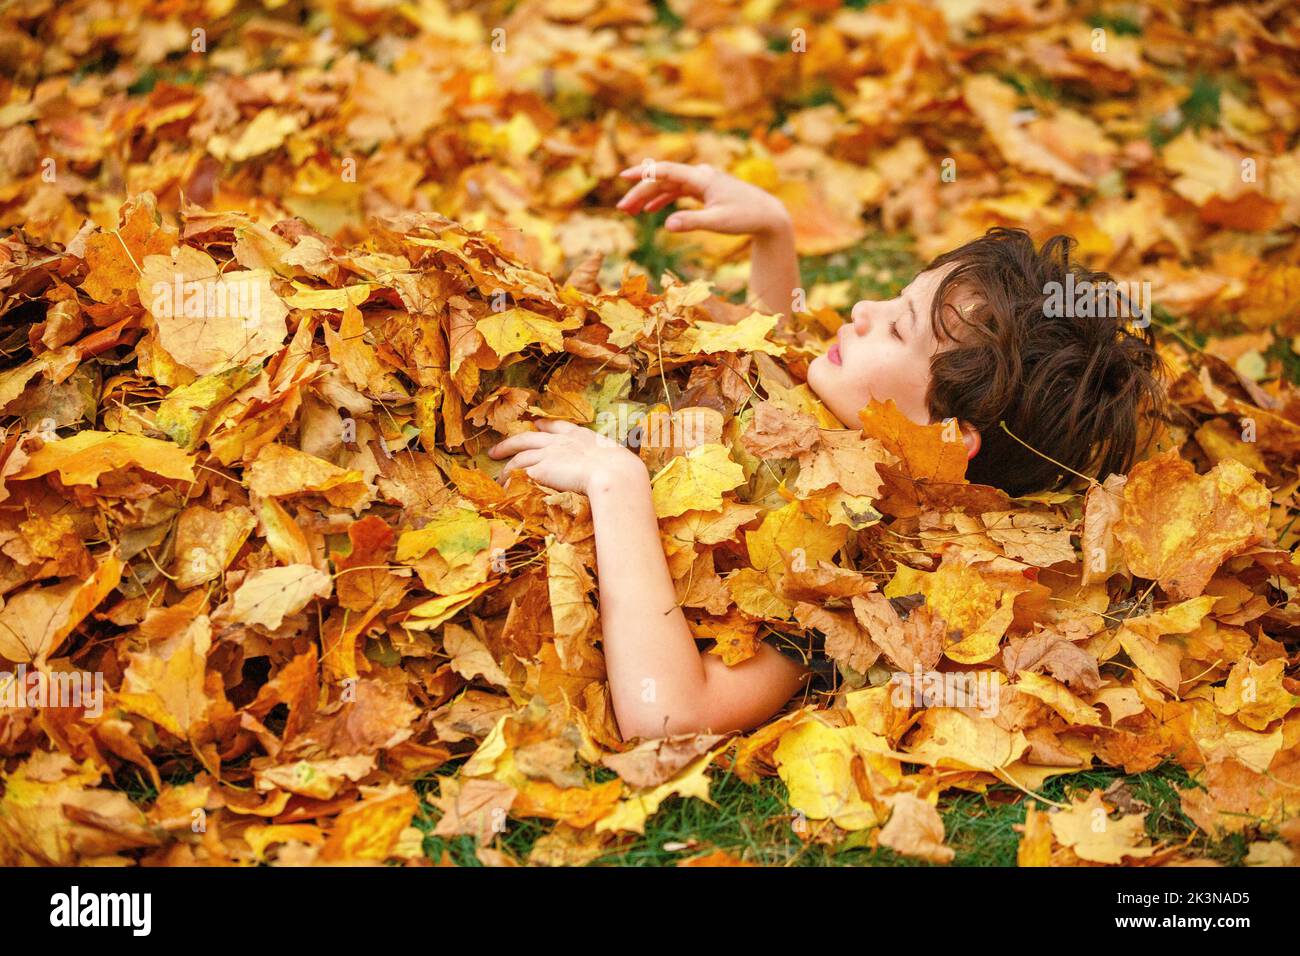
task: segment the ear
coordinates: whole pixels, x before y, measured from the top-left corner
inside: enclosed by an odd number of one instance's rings
[[[981,437],[979,431],[972,425],[963,421],[960,425],[962,433],[962,440],[966,447],[968,461],[974,457],[979,451],[981,446]]]

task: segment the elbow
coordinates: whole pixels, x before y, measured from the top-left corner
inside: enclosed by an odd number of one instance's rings
[[[640,739],[654,739],[657,735],[649,730],[648,726],[634,722],[624,722],[620,721],[618,725],[621,738],[623,742],[628,743]]]
[[[647,714],[632,716],[617,721],[619,732],[625,742],[635,739],[661,739],[673,735],[709,732],[707,715],[692,713],[676,713],[670,714],[661,712],[656,714]]]

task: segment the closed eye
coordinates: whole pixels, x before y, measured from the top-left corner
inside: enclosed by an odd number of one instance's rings
[[[903,340],[901,335],[898,331],[897,326],[898,325],[897,320],[891,321],[890,330],[892,335],[901,342]]]

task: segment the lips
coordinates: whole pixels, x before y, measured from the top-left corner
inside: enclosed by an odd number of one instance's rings
[[[849,326],[843,325],[837,333],[835,342],[828,351],[826,355],[828,361],[837,366],[842,366],[843,350],[842,345],[845,329]]]

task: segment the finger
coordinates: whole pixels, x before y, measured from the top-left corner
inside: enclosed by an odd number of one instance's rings
[[[523,469],[524,473],[537,482],[545,487],[555,487],[547,483],[547,482],[542,476],[542,467],[540,463]]]
[[[644,182],[659,181],[665,180],[684,187],[693,194],[698,195],[702,193],[715,171],[712,167],[705,164],[692,165],[665,161],[654,161],[624,171],[623,176],[635,168]]]
[[[663,178],[687,187],[691,190],[701,192],[705,189],[715,172],[714,168],[707,164],[688,164],[664,161],[654,163],[653,172],[656,178]]]
[[[634,215],[640,212],[642,207],[646,201],[662,191],[664,184],[655,182],[644,182],[634,187],[615,205],[618,210]]]
[[[700,229],[724,231],[721,227],[725,224],[713,209],[678,211],[669,216],[665,222],[665,228],[672,232],[682,232]]]
[[[675,191],[679,188],[674,184],[660,180],[645,180],[630,189],[615,206],[621,210],[633,213],[640,211],[641,206],[658,194],[671,190]]]
[[[656,212],[680,198],[683,194],[679,191],[671,191],[673,192],[664,193],[649,200],[643,207],[642,212],[649,213]]]
[[[637,179],[645,179],[648,181],[653,178],[653,171],[656,167],[655,161],[648,161],[628,167],[620,172],[618,176],[622,178]]]
[[[572,422],[561,419],[540,419],[534,422],[536,427],[546,433],[557,435],[579,432],[587,430]]]
[[[506,458],[523,450],[543,447],[551,443],[554,439],[553,435],[545,431],[527,431],[510,436],[491,448],[488,452],[489,457],[495,459]]]
[[[545,449],[533,449],[519,453],[506,463],[498,477],[498,481],[503,481],[511,472],[521,469],[525,469],[538,463],[545,453]]]

